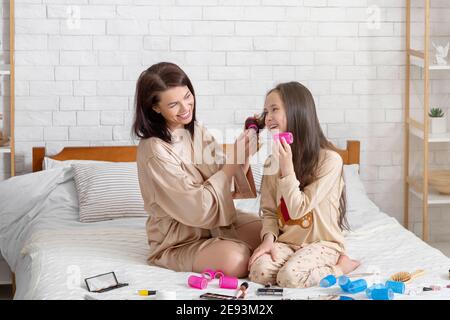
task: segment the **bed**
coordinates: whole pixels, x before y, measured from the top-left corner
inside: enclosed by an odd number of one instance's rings
[[[62,167],[41,171],[45,152],[45,148],[33,148],[33,173],[0,182],[0,248],[3,256],[10,266],[15,278],[15,299],[155,299],[155,297],[142,297],[136,294],[137,289],[167,290],[176,292],[177,299],[199,299],[200,294],[207,292],[234,294],[229,290],[219,288],[217,280],[212,281],[204,291],[187,287],[187,277],[193,273],[176,272],[147,264],[148,248],[145,227],[146,217],[124,218],[92,223],[81,223],[78,218],[78,201],[71,167]],[[339,150],[344,162],[345,181],[347,188],[348,215],[351,231],[346,233],[346,245],[349,256],[360,261],[361,265],[354,273],[368,272],[373,274],[364,277],[369,284],[386,281],[394,272],[425,269],[427,273],[409,285],[409,295],[395,295],[395,299],[450,299],[450,289],[444,288],[450,283],[448,273],[450,259],[421,240],[403,227],[393,218],[384,213],[369,199],[359,178],[359,141],[347,141],[347,149]],[[50,159],[64,161],[77,159],[119,162],[134,162],[136,158],[136,146],[116,146],[112,147],[68,147]],[[88,277],[114,270],[119,282],[128,282],[128,286],[103,293],[88,293],[83,279]],[[338,287],[325,288],[315,287],[306,289],[285,289],[284,299],[308,299],[341,293]],[[236,200],[236,208],[258,215],[259,198]],[[250,282],[249,299],[271,299],[255,295],[256,289],[263,286]],[[443,290],[422,292],[422,286],[441,285]],[[365,294],[355,294],[354,299],[366,299]]]

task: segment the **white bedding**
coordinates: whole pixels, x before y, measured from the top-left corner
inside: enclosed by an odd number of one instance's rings
[[[208,291],[233,295],[234,291],[219,288],[217,280],[211,282],[206,290],[191,289],[187,285],[187,278],[190,273],[182,273],[147,265],[148,248],[145,230],[146,218],[131,218],[92,223],[82,223],[78,221],[78,205],[71,168],[57,168],[10,179],[0,184],[0,247],[2,254],[16,275],[17,287],[15,299],[85,299],[87,292],[83,278],[111,271],[115,272],[120,282],[128,282],[129,286],[100,294],[89,294],[96,299],[155,299],[151,297],[140,297],[135,294],[137,289],[172,290],[176,291],[178,299],[198,299],[200,294]],[[352,258],[360,260],[362,264],[355,272],[380,271],[380,276],[365,277],[369,283],[387,280],[388,276],[398,271],[413,271],[417,269],[426,269],[426,275],[414,281],[410,288],[434,285],[442,285],[444,290],[423,292],[419,295],[396,295],[395,299],[450,299],[450,289],[446,289],[450,260],[439,251],[429,246],[403,227],[394,219],[379,211],[377,207],[366,198],[361,198],[358,208],[350,208],[349,219],[353,231],[346,235],[347,252]],[[339,287],[317,288],[305,289],[285,289],[285,298],[302,299],[319,295],[340,293]],[[236,201],[238,208],[255,213],[258,207],[257,200]],[[260,299],[254,293],[260,285],[250,282],[249,299]],[[365,299],[364,294],[357,294],[354,298]]]

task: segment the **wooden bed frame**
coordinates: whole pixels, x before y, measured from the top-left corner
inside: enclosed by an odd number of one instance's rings
[[[93,146],[91,147],[67,147],[57,154],[49,158],[62,161],[67,160],[92,160],[118,162],[131,162],[136,161],[137,146]],[[338,150],[339,153],[343,159],[344,164],[360,164],[360,142],[355,140],[347,140],[347,148]],[[40,171],[43,169],[43,162],[45,155],[45,147],[34,147],[32,151],[32,168],[33,172]],[[223,147],[227,149],[228,144]]]

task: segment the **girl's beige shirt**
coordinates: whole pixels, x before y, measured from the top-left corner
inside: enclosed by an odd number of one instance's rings
[[[299,188],[300,183],[294,174],[281,178],[279,174],[266,174],[266,172],[274,172],[275,161],[272,156],[266,160],[261,190],[261,213],[263,217],[263,227],[261,233],[262,240],[267,233],[274,234],[276,241],[302,246],[324,240],[326,245],[340,252],[344,252],[344,236],[338,224],[340,214],[339,209],[340,198],[344,187],[344,181],[342,176],[343,164],[342,158],[338,153],[331,150],[322,149],[320,152],[317,179],[312,183],[305,187],[302,192]],[[278,211],[281,196],[285,201],[291,220],[286,223]]]

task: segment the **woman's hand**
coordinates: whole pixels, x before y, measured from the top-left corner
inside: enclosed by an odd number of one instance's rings
[[[236,174],[237,170],[241,168],[243,169],[244,173],[246,173],[249,167],[250,163],[250,157],[256,153],[257,149],[257,136],[254,130],[250,129],[251,130],[246,130],[239,136],[234,144],[234,149],[232,155],[234,160],[230,163],[223,166],[222,170],[230,177]]]
[[[225,164],[224,166],[223,164],[222,170],[227,176],[230,179],[237,173],[240,168],[240,165],[234,164]]]
[[[276,256],[275,248],[274,243],[274,236],[271,234],[267,234],[264,238],[263,242],[255,249],[252,255],[249,260],[248,269],[249,270],[254,262],[261,256],[267,253],[271,255],[272,260],[275,261],[277,257]]]
[[[279,167],[280,165],[281,177],[289,176],[287,175],[294,174],[295,176],[295,172],[292,157],[292,151],[290,146],[283,137],[281,140],[275,142],[274,150],[274,154],[275,159],[278,159]]]

